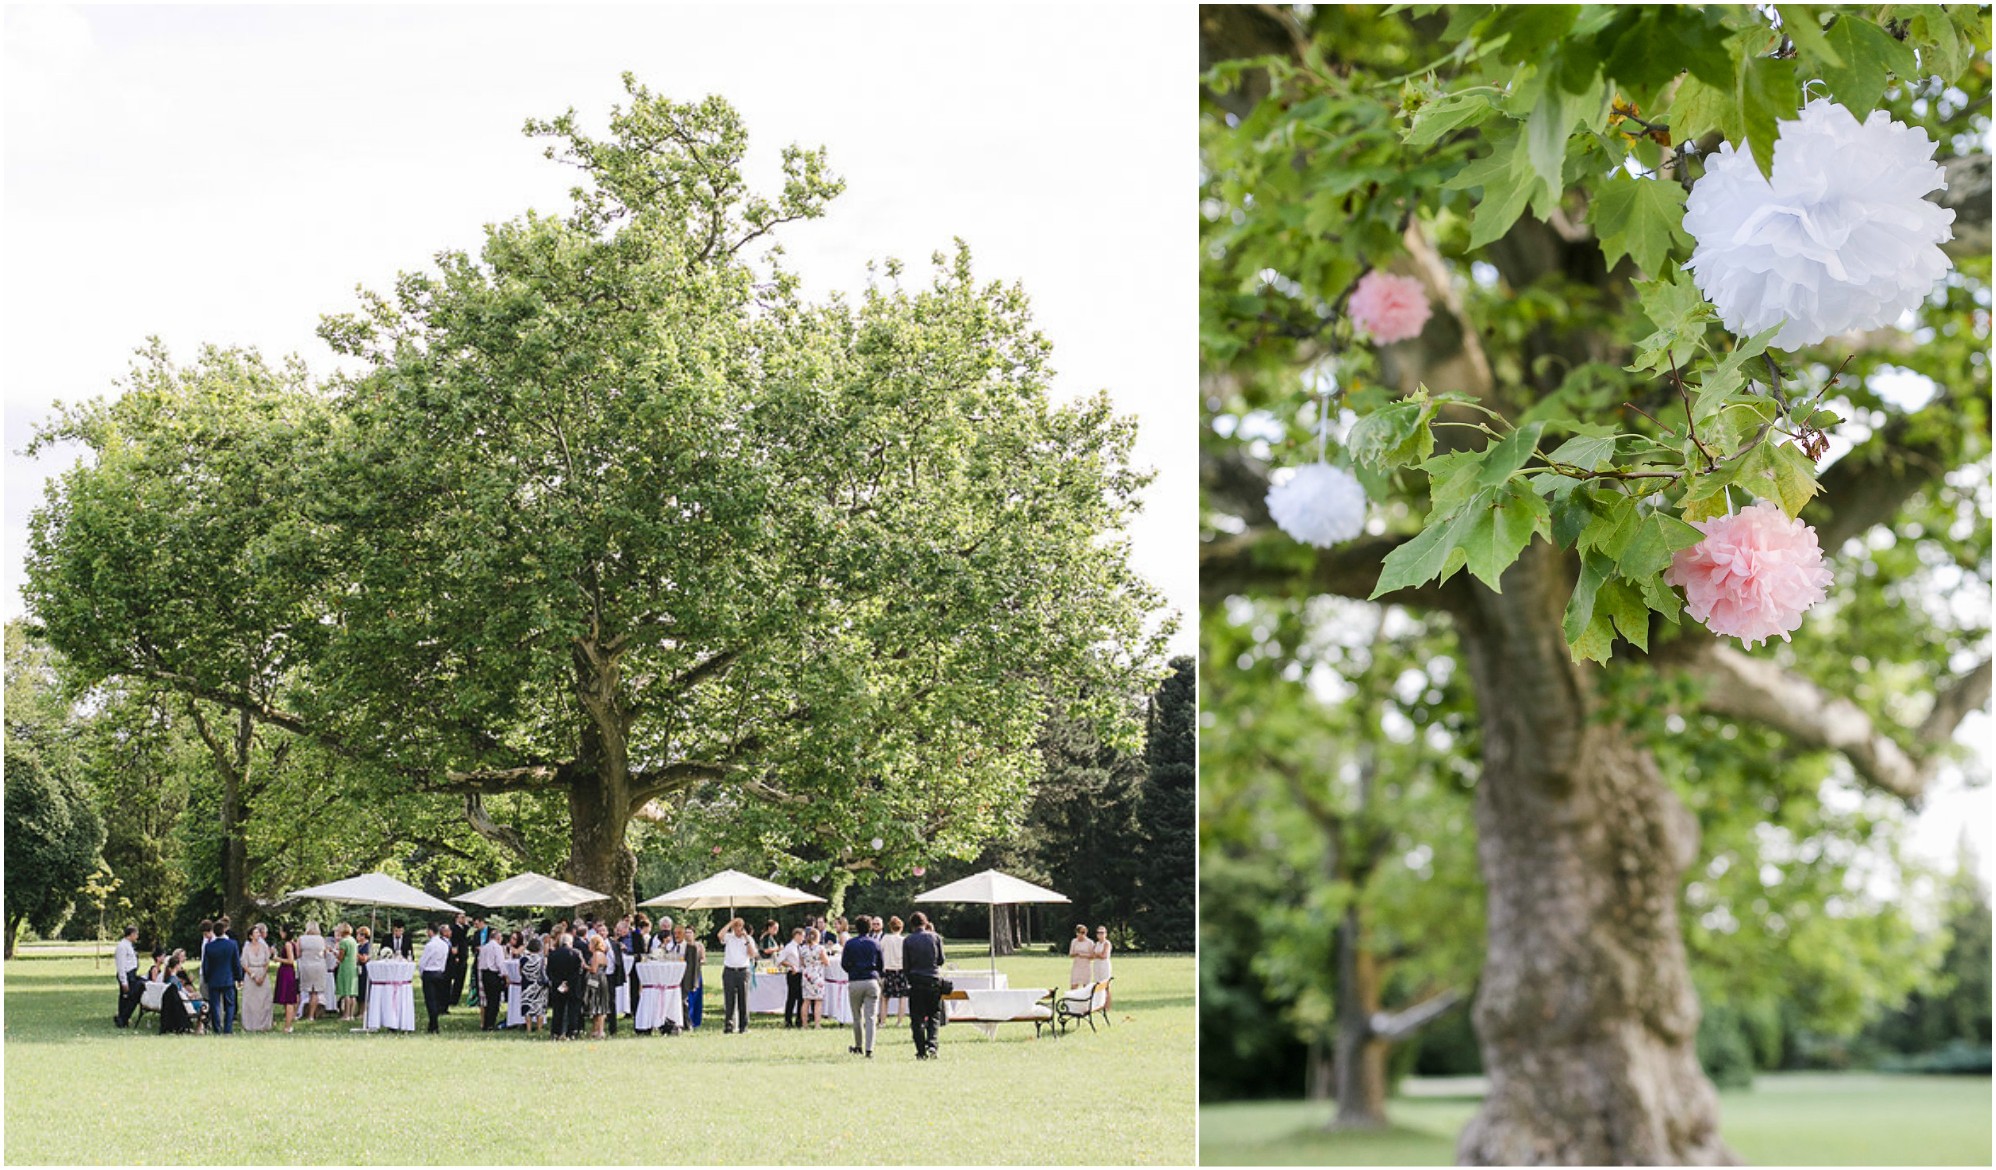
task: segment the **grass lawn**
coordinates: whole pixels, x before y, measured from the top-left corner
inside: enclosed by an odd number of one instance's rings
[[[1761,1074],[1751,1089],[1722,1091],[1722,1132],[1736,1153],[1749,1163],[1781,1165],[1991,1165],[1991,1079],[1984,1077],[1891,1076],[1862,1073]],[[1455,1136],[1477,1107],[1474,1096],[1398,1096],[1388,1108],[1395,1127],[1375,1134],[1330,1134],[1321,1129],[1333,1111],[1329,1105],[1294,1102],[1264,1102],[1205,1106],[1201,1111],[1200,1160],[1207,1165],[1429,1165],[1453,1163]]]
[[[10,1163],[544,1163],[553,1160],[620,1163],[1191,1163],[1194,1153],[1194,959],[1117,954],[1114,1027],[1035,1040],[1031,1025],[1005,1025],[995,1041],[962,1024],[944,1028],[939,1062],[916,1062],[905,1022],[881,1040],[871,1063],[847,1054],[850,1031],[785,1032],[779,1018],[758,1016],[746,1037],[720,1034],[719,966],[710,964],[705,1027],[677,1038],[620,1036],[559,1045],[514,1034],[481,1035],[475,1009],[453,1010],[440,1035],[360,1035],[336,1020],[277,1034],[169,1037],[112,1027],[116,988],[108,968],[83,957],[18,957],[5,965],[5,1160]],[[1015,987],[1066,985],[1066,957],[1013,956],[998,963]],[[953,943],[952,958],[974,967],[971,951]],[[429,1137],[440,1122],[448,1138]]]

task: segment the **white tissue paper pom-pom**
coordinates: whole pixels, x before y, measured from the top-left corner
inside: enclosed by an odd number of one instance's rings
[[[1321,462],[1296,468],[1292,477],[1270,488],[1265,499],[1272,517],[1282,530],[1298,541],[1325,548],[1353,538],[1363,531],[1368,501],[1358,480],[1348,470]]]
[[[1922,198],[1945,184],[1943,168],[1931,160],[1936,144],[1924,133],[1875,110],[1861,125],[1844,107],[1819,98],[1803,107],[1797,120],[1779,122],[1771,179],[1762,176],[1751,154],[1721,144],[1688,197],[1683,227],[1697,242],[1687,267],[1730,331],[1748,337],[1782,324],[1771,344],[1784,350],[1814,344],[1834,335],[1890,325],[1925,297],[1950,267],[1938,244],[1950,239],[1954,213]]]

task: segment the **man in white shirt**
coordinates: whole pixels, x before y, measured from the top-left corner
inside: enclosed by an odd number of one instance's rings
[[[724,1033],[745,1034],[749,1021],[747,994],[754,954],[753,941],[741,918],[732,918],[717,939],[723,944],[724,1010],[725,1020]]]
[[[448,1003],[449,991],[446,969],[450,955],[449,924],[440,922],[434,924],[422,951],[418,966],[423,987],[425,1008],[429,1018],[428,1032],[434,1034],[439,1032],[438,1020]]]
[[[127,1027],[132,1013],[143,997],[144,983],[138,972],[139,962],[135,944],[138,928],[129,924],[114,949],[114,967],[119,987],[119,1003],[114,1019],[115,1026],[122,1028]]]
[[[801,950],[804,940],[804,928],[796,928],[793,932],[792,940],[780,950],[777,959],[778,965],[784,970],[786,981],[785,1028],[803,1028],[802,965]]]
[[[487,1032],[496,1031],[500,1002],[505,990],[505,977],[503,967],[505,953],[498,930],[492,930],[478,953],[477,970],[483,1010],[482,1030]]]

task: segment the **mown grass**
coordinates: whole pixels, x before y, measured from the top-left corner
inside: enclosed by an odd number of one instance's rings
[[[1989,1078],[1800,1073],[1760,1075],[1752,1088],[1722,1092],[1722,1133],[1735,1152],[1749,1163],[1771,1165],[1991,1165],[1991,1082]],[[1204,1106],[1201,1111],[1200,1160],[1206,1165],[1445,1165],[1454,1162],[1455,1136],[1477,1107],[1474,1097],[1397,1097],[1388,1109],[1394,1128],[1376,1133],[1333,1133],[1323,1129],[1332,1112],[1328,1105],[1299,1102],[1263,1102]]]
[[[20,957],[5,964],[5,1158],[8,1163],[545,1163],[552,1160],[615,1163],[1190,1163],[1194,1156],[1194,960],[1189,956],[1118,955],[1113,1027],[1035,1040],[1031,1025],[1009,1025],[992,1041],[965,1025],[945,1028],[939,1062],[916,1062],[905,1025],[891,1030],[869,1063],[847,1053],[849,1031],[787,1032],[763,1016],[745,1037],[720,1034],[718,966],[710,966],[707,1027],[678,1038],[633,1037],[558,1045],[513,1034],[481,1035],[475,1010],[456,1009],[439,1035],[364,1035],[331,1021],[290,1034],[174,1037],[112,1027],[115,991],[109,969],[82,957]],[[999,961],[1014,986],[1065,986],[1067,959],[1016,955]],[[951,947],[959,963],[975,966],[967,950]]]

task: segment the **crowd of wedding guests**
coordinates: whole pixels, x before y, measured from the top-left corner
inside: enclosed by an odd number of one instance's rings
[[[274,1031],[293,1032],[298,1024],[333,1019],[352,1021],[365,1014],[369,964],[390,957],[416,961],[430,1033],[455,1006],[480,1007],[482,1031],[505,1028],[509,963],[516,963],[519,1027],[560,1040],[615,1035],[619,1016],[636,1015],[638,961],[683,961],[680,1023],[668,1022],[653,1031],[666,1035],[702,1025],[706,946],[691,927],[639,913],[610,922],[591,916],[512,928],[465,914],[433,923],[419,949],[401,920],[377,940],[368,926],[335,925],[329,937],[311,920],[295,936],[284,922],[258,922],[240,943],[228,917],[202,922],[199,950],[154,950],[150,970],[140,972],[136,927],[127,927],[113,954],[120,989],[115,1025],[128,1027],[150,983],[164,984],[156,1006],[161,1033]],[[722,958],[724,1034],[745,1034],[749,1026],[748,990],[755,967],[780,971],[786,983],[785,1028],[816,1028],[828,1020],[825,1003],[841,971],[853,1030],[852,1054],[871,1057],[878,1029],[889,1016],[908,1018],[918,1058],[933,1057],[943,1019],[940,980],[947,957],[925,914],[916,912],[905,926],[900,917],[817,918],[785,931],[772,919],[757,933],[740,917],[731,918],[714,938]],[[1104,929],[1085,960],[1106,973],[1108,943]],[[1076,971],[1090,977],[1096,968],[1076,957]],[[620,1011],[616,993],[628,983]],[[1089,941],[1080,926],[1075,946]]]

